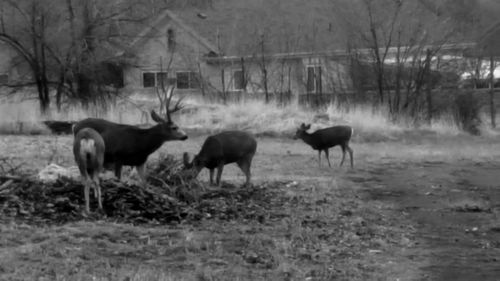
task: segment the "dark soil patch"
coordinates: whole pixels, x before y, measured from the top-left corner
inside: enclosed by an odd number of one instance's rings
[[[476,165],[469,163],[452,164],[448,163],[428,163],[397,168],[377,167],[381,172],[375,177],[379,180],[366,182],[365,195],[366,199],[384,202],[397,206],[395,211],[402,210],[416,230],[415,240],[421,247],[408,250],[408,254],[412,255],[423,264],[429,264],[422,267],[422,279],[429,280],[498,280],[500,273],[499,259],[500,232],[496,231],[499,217],[497,205],[500,200],[500,177],[496,164],[488,165]]]

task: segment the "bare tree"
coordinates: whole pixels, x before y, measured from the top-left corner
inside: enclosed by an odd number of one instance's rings
[[[390,115],[394,121],[403,113],[418,119],[421,112],[426,111],[425,120],[429,123],[433,116],[433,96],[432,91],[438,76],[437,72],[433,68],[433,62],[438,58],[443,46],[457,33],[455,26],[448,21],[449,15],[440,13],[438,8],[427,1],[387,0],[360,0],[343,7],[339,16],[340,23],[344,28],[351,56],[351,64],[359,73],[353,75],[353,79],[361,80],[363,85],[367,85],[369,90],[375,90],[378,97],[378,104],[387,104]],[[373,68],[372,75],[367,67]],[[367,89],[361,87],[362,92]]]
[[[26,86],[35,85],[38,93],[38,97],[41,111],[46,112],[50,106],[49,80],[50,72],[49,59],[47,53],[47,47],[54,38],[50,36],[52,30],[53,31],[57,23],[51,15],[54,7],[45,5],[39,1],[34,0],[18,2],[19,1],[5,0],[2,5],[2,14],[0,15],[2,24],[0,32],[0,39],[11,47],[20,55],[31,71],[32,82],[24,82],[20,85],[12,85],[15,86]]]
[[[166,6],[188,6],[205,7],[212,4],[210,0],[176,1],[152,1],[153,9],[146,9],[142,0],[118,0],[108,1],[86,0],[81,1],[67,0],[40,1],[36,0],[6,0],[0,2],[0,40],[12,47],[29,67],[32,81],[20,83],[12,86],[36,86],[41,110],[46,113],[50,105],[51,99],[50,91],[56,89],[56,105],[60,108],[64,97],[78,100],[84,104],[93,103],[106,103],[107,93],[116,93],[107,91],[109,83],[108,70],[120,59],[114,56],[120,52],[119,45],[125,47],[131,36],[136,36],[137,28],[149,23],[148,19],[158,15],[154,14]],[[123,32],[110,35],[110,30],[124,28]]]

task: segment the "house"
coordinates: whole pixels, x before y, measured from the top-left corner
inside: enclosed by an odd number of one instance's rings
[[[203,57],[216,53],[216,48],[179,19],[175,14],[167,10],[162,13],[152,24],[139,33],[135,39],[120,56],[126,63],[123,69],[123,76],[124,92],[140,92],[144,94],[154,95],[157,88],[174,84],[179,94],[201,94],[200,80],[198,78],[200,73],[210,72],[203,61]]]
[[[293,30],[287,34],[272,33],[280,28],[267,30],[267,34],[243,32],[238,26],[230,27],[217,17],[213,16],[215,22],[208,22],[207,16],[197,18],[193,12],[174,12],[166,10],[151,24],[140,33],[123,55],[129,62],[123,71],[124,79],[124,91],[154,95],[157,86],[175,84],[178,94],[183,95],[214,97],[226,99],[263,98],[276,99],[283,102],[299,102],[305,99],[332,96],[336,94],[353,93],[354,87],[351,75],[350,54],[343,48],[337,45],[340,39],[334,36],[312,42],[292,37],[297,35]],[[440,46],[440,56],[433,59],[433,66],[437,70],[448,62],[462,56],[464,50],[471,48],[472,44],[451,44]],[[394,48],[388,48],[387,64],[390,64],[398,50]],[[357,53],[369,60],[370,49],[357,49]],[[296,42],[293,47],[290,42]]]
[[[262,98],[276,99],[282,102],[299,102],[304,99],[334,96],[330,94],[348,94],[353,92],[356,85],[352,80],[351,56],[339,42],[344,42],[335,26],[330,21],[330,17],[319,17],[310,22],[309,26],[297,21],[315,7],[302,1],[279,2],[283,10],[290,8],[286,5],[304,5],[290,10],[300,13],[290,18],[286,15],[275,16],[275,11],[270,11],[268,15],[262,15],[263,11],[254,12],[248,11],[238,14],[227,5],[222,5],[216,9],[208,10],[201,16],[189,9],[176,11],[164,10],[143,29],[121,38],[125,40],[132,38],[131,43],[120,41],[105,46],[99,45],[104,52],[113,54],[104,64],[104,71],[98,75],[104,84],[120,88],[124,93],[135,93],[156,98],[158,87],[175,85],[177,95],[229,99]],[[16,65],[15,52],[1,50],[4,45],[0,44],[0,81],[12,81],[23,75],[20,67],[11,68]],[[460,53],[462,47],[449,46],[450,53]],[[355,50],[362,55],[370,50]],[[266,20],[254,22],[265,16]],[[389,53],[396,53],[395,49],[391,48]],[[254,4],[245,4],[244,9]],[[239,20],[231,20],[234,16]]]
[[[249,54],[238,54],[238,49],[221,51],[220,42],[213,43],[199,34],[196,23],[193,28],[177,14],[166,10],[151,24],[142,31],[121,56],[127,62],[123,70],[124,91],[149,95],[155,95],[156,87],[175,84],[177,93],[182,95],[215,96],[229,98],[264,97],[266,93],[271,97],[297,101],[299,93],[315,93],[342,91],[350,87],[345,64],[347,59],[345,52],[333,52],[299,51],[275,53],[270,50],[265,52]]]

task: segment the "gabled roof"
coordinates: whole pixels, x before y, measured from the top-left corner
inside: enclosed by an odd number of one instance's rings
[[[300,59],[312,57],[326,57],[330,59],[339,59],[348,58],[351,54],[346,49],[339,49],[335,50],[318,52],[296,52],[282,53],[268,54],[264,56],[265,59],[276,60],[287,60]],[[467,52],[471,49],[476,48],[476,43],[472,42],[466,43],[446,44],[433,46],[431,45],[423,46],[422,49],[439,49],[439,52],[443,54],[463,53]],[[261,59],[262,57],[258,55],[237,56],[239,55],[207,57],[204,59],[209,63],[213,63],[215,64],[225,62],[239,62],[242,58],[248,60]],[[364,48],[354,50],[360,55],[367,56],[371,56],[374,49]],[[398,51],[398,47],[390,47],[387,51],[389,56],[394,56]],[[400,46],[400,50],[405,48],[412,49],[412,47]],[[381,48],[380,51],[384,52],[385,48]]]
[[[164,10],[158,17],[141,31],[140,31],[136,37],[128,47],[128,49],[135,50],[139,49],[142,45],[148,42],[148,40],[155,36],[153,35],[158,32],[159,28],[165,26],[171,22],[177,26],[181,28],[194,38],[203,46],[209,50],[209,52],[213,52],[217,53],[217,49],[205,38],[201,36],[192,28],[179,18],[176,14],[169,10]]]
[[[234,55],[238,56],[262,54],[262,41],[264,41],[264,53],[272,54],[281,53],[322,52],[343,48],[343,35],[332,10],[331,0],[288,0],[284,1],[274,0],[219,0],[213,2],[211,9],[203,10],[203,16],[198,16],[199,10],[193,9],[181,9],[175,11],[176,15],[214,45],[219,53],[228,56]]]
[[[496,57],[500,56],[500,21],[490,26],[485,32],[481,34],[478,43],[477,48],[474,50],[473,55],[478,56],[492,56]]]

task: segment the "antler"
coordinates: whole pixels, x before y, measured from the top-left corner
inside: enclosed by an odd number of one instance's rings
[[[174,87],[171,87],[167,96],[166,100],[165,105],[167,120],[169,122],[171,122],[171,113],[174,113],[180,110],[185,107],[181,104],[181,103],[184,97],[180,97],[175,104],[173,108],[170,108],[170,104],[173,96]]]

